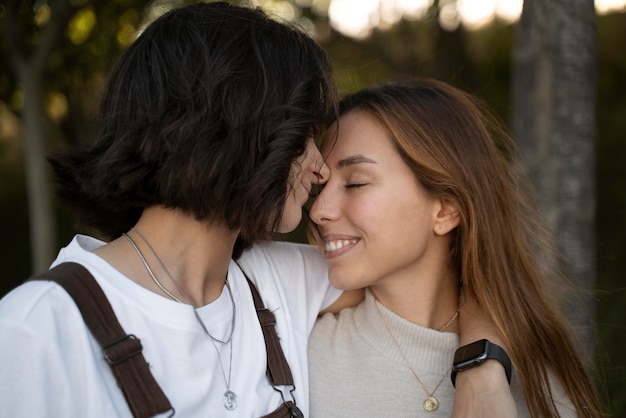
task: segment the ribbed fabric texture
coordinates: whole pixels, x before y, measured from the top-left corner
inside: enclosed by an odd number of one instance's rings
[[[459,339],[456,333],[441,332],[415,324],[402,318],[380,305],[376,308],[376,301],[368,291],[365,301],[355,308],[343,310],[338,316],[328,314],[319,319],[309,340],[309,361],[311,404],[311,418],[356,417],[363,418],[402,417],[451,417],[455,392],[450,379],[450,368]],[[430,413],[422,407],[428,395],[413,376],[407,365],[411,366],[428,390],[432,391],[443,377],[442,382],[433,395],[439,402],[438,409]],[[514,374],[511,389],[517,404],[519,418],[530,417],[518,381]],[[388,327],[394,335],[404,354],[404,358],[390,337]],[[560,409],[563,417],[576,415],[565,409]],[[554,388],[557,395],[563,392],[558,385]]]

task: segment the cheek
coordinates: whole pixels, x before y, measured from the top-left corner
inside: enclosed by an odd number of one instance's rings
[[[381,223],[386,219],[385,212],[391,207],[388,195],[384,193],[372,192],[368,192],[361,195],[357,195],[348,200],[344,208],[346,214],[353,222],[358,223],[361,228],[365,230],[369,229]]]
[[[420,201],[411,197],[409,190],[399,190],[398,192],[379,196],[376,202],[361,205],[357,210],[362,213],[363,227],[366,232],[368,240],[372,246],[373,256],[378,257],[380,262],[410,256],[416,251],[420,251],[424,244],[424,238],[430,234],[430,214]]]
[[[297,202],[295,197],[293,194],[289,194],[283,212],[280,225],[276,232],[283,233],[288,233],[293,231],[299,224],[302,218],[302,209],[301,205]]]

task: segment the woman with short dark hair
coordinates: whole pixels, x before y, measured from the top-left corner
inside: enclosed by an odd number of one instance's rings
[[[99,130],[93,144],[50,157],[62,202],[71,209],[79,227],[95,236],[77,235],[53,263],[76,262],[86,267],[100,285],[125,331],[139,338],[152,374],[179,416],[263,416],[292,401],[303,411],[308,412],[307,337],[319,311],[335,302],[342,293],[328,285],[325,263],[311,246],[267,242],[249,246],[272,237],[274,232],[289,232],[298,225],[312,185],[325,180],[328,171],[313,141],[336,107],[331,63],[327,55],[307,34],[269,18],[259,9],[243,8],[224,3],[200,3],[170,11],[148,26],[113,67],[102,99]],[[3,366],[0,387],[0,407],[7,416],[67,417],[130,416],[130,410],[99,347],[67,292],[52,283],[37,281],[20,286],[0,303]],[[272,387],[266,376],[266,346],[246,276],[254,283],[267,309],[273,312],[294,384]]]

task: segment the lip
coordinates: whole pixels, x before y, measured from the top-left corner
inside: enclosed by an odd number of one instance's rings
[[[331,259],[336,258],[344,254],[352,249],[360,240],[360,239],[351,236],[327,235],[323,236],[324,250],[324,255],[326,259]]]

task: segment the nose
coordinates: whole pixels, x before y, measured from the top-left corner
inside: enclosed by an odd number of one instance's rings
[[[315,176],[314,184],[324,184],[327,182],[330,175],[330,169],[326,164],[321,154],[316,146],[312,140],[311,140],[308,145],[307,153],[312,156],[311,163],[309,167],[310,172]]]
[[[338,218],[339,214],[339,210],[328,183],[325,187],[321,188],[320,192],[314,201],[310,209],[309,214],[310,219],[317,225],[324,225]]]
[[[330,170],[320,155],[318,162],[314,165],[313,172],[316,178],[316,183],[320,185],[324,184],[328,181],[330,174]]]

